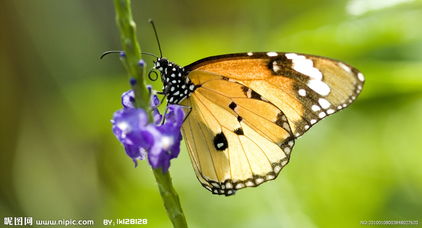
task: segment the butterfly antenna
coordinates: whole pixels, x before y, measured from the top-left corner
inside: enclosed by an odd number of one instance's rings
[[[154,54],[147,52],[141,52],[141,54],[143,54],[155,57],[156,58],[157,58],[159,57]]]
[[[120,54],[125,53],[123,51],[113,50],[109,51],[107,51],[103,53],[100,57],[100,59],[101,59],[107,55],[110,54],[115,53],[119,53]]]
[[[115,54],[119,53],[120,55],[124,55],[124,52],[123,51],[113,50],[109,50],[111,51],[107,51],[103,53],[102,54],[100,57],[100,59],[104,58],[107,55],[111,54]],[[141,54],[152,56],[156,58],[157,58],[159,57],[154,54],[147,52],[141,52]]]
[[[154,31],[155,35],[159,50],[160,54],[160,58],[162,58],[162,52],[161,47],[158,36],[156,28],[153,20],[151,19],[149,19],[149,24],[150,22],[152,26]]]

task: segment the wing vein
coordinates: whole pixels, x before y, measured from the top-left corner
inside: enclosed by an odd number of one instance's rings
[[[233,98],[244,99],[250,99],[252,98],[242,97],[229,97],[224,95],[224,94],[212,89],[204,87],[201,88],[203,88],[211,91],[221,95],[231,100],[232,102],[233,100]],[[258,115],[257,113],[252,110],[248,109],[243,106],[238,104],[238,105],[246,110],[247,110],[256,115],[261,117],[266,120],[272,123],[274,122],[272,121],[267,118],[263,116]],[[272,104],[275,107],[281,112],[283,113],[277,106],[270,102],[268,103]],[[218,104],[219,106],[225,108],[219,104]]]
[[[194,136],[191,122],[191,119],[187,120],[187,123],[189,127],[190,133],[192,137],[193,145],[195,150],[193,152],[192,150],[192,155],[194,158],[194,159],[199,163],[194,165],[196,166],[198,171],[202,170],[202,167],[201,162],[199,158],[198,154],[194,155],[195,151],[198,151],[198,147],[197,147],[195,139],[195,134]],[[192,105],[191,101],[190,103],[189,101],[190,105]],[[196,155],[196,160],[195,158]],[[202,173],[201,174],[202,176]]]
[[[215,165],[213,157],[211,154],[212,153],[209,153],[209,157],[210,156],[213,167],[217,180],[219,180],[219,178]],[[198,121],[198,126],[204,138],[206,138],[206,134],[205,134],[203,129],[199,123]],[[202,112],[200,110],[198,105],[196,105],[197,107],[197,111],[198,109],[199,113],[204,120],[205,122],[205,119]],[[211,152],[209,144],[207,140],[205,140],[207,144],[207,146],[209,150]]]
[[[211,116],[219,123],[221,129],[223,127],[227,129],[227,128],[222,125],[220,121],[216,118],[209,108],[200,100],[202,99],[198,97],[200,96],[195,96],[198,101],[206,108],[204,109],[207,109]],[[232,177],[232,172],[231,168],[229,149],[228,151],[228,158],[227,158],[230,172],[231,179]],[[208,99],[204,97],[204,99],[207,99],[209,101]]]

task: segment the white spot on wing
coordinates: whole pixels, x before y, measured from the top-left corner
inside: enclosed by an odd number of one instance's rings
[[[267,180],[271,180],[275,178],[275,176],[270,174],[269,173],[266,177]]]
[[[256,185],[251,181],[248,181],[244,184],[246,184],[246,186],[251,187]]]
[[[326,96],[330,93],[330,89],[328,85],[322,81],[321,80],[313,79],[312,79],[307,82],[308,87],[310,88],[322,96]]]
[[[264,182],[264,179],[262,178],[258,178],[255,180],[256,184],[260,184],[260,183]]]
[[[330,88],[329,87],[326,83],[322,81],[323,77],[322,73],[315,67],[312,60],[308,59],[304,56],[293,53],[288,53],[284,55],[289,59],[291,59],[293,64],[292,67],[295,70],[309,77],[310,78],[307,84],[310,88],[319,94],[323,96],[327,96],[330,92]]]
[[[330,107],[331,105],[327,100],[323,98],[319,98],[318,102],[320,106],[324,109],[326,109]]]
[[[341,62],[338,62],[338,65],[344,70],[349,73],[353,72],[352,71],[350,67],[345,64]]]
[[[317,105],[312,105],[311,109],[313,109],[311,110],[315,112],[320,110],[320,107]]]
[[[292,147],[294,143],[291,139],[288,143],[289,146]]]
[[[357,75],[358,79],[363,82],[365,80],[363,74],[359,72]]]
[[[298,92],[299,95],[302,96],[306,96],[306,90],[302,89],[299,89]]]
[[[274,57],[278,55],[278,53],[274,52],[267,52],[267,56],[272,57]]]
[[[251,98],[252,90],[250,89],[248,89],[246,95],[247,93],[247,97],[250,98]]]
[[[322,78],[322,74],[317,68],[313,67],[313,61],[309,59],[302,55],[298,55],[294,53],[288,53],[284,55],[288,58],[292,60],[293,64],[293,69],[306,75],[312,78],[321,80]]]
[[[248,56],[252,56],[254,54],[252,52],[248,52],[247,54]]]
[[[272,67],[274,68],[272,69],[274,72],[278,72],[281,68],[280,67],[277,63],[276,61],[273,61]]]
[[[235,188],[237,189],[245,187],[244,186],[244,184],[243,183],[240,183],[236,184]]]

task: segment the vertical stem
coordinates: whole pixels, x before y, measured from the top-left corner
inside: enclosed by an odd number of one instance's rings
[[[136,30],[136,25],[132,17],[131,9],[130,4],[130,0],[114,0],[114,3],[116,11],[116,22],[118,27],[120,31],[120,36],[125,57],[122,58],[122,61],[125,67],[129,74],[130,80],[135,79],[135,83],[131,83],[135,94],[135,104],[137,108],[141,108],[147,111],[150,109],[149,104],[149,94],[143,79],[145,70],[144,65],[138,64],[141,59],[141,50],[140,46],[137,41]]]
[[[181,227],[179,228],[187,227],[187,223],[182,209],[180,203],[179,198],[175,190],[172,185],[171,176],[170,178],[169,172],[163,172],[162,169],[153,169],[155,178],[157,182],[160,192],[162,198],[168,215],[172,222],[174,227]]]
[[[145,64],[140,64],[141,56],[141,48],[137,41],[136,30],[136,25],[132,17],[130,0],[114,0],[114,4],[116,12],[116,22],[119,29],[123,50],[126,56],[121,59],[129,75],[131,82],[135,79],[135,83],[131,83],[135,94],[136,107],[144,109],[148,112],[150,122],[152,122],[152,117],[150,109],[150,95],[146,87],[144,79],[145,71]],[[173,187],[169,172],[163,172],[162,169],[153,169],[154,176],[158,185],[161,196],[168,215],[174,227],[181,228],[187,227],[187,223],[177,193]]]

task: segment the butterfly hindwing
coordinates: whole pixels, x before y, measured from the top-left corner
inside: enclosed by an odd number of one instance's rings
[[[200,182],[209,190],[216,194],[231,195],[238,189],[250,186],[256,186],[268,180],[273,180],[287,163],[294,141],[287,118],[279,108],[267,101],[260,99],[259,95],[240,83],[232,82],[221,76],[200,71],[191,72],[189,77],[198,87],[190,97],[181,103],[193,108],[183,127],[183,134],[186,140],[195,171]],[[247,96],[253,93],[253,97]]]

